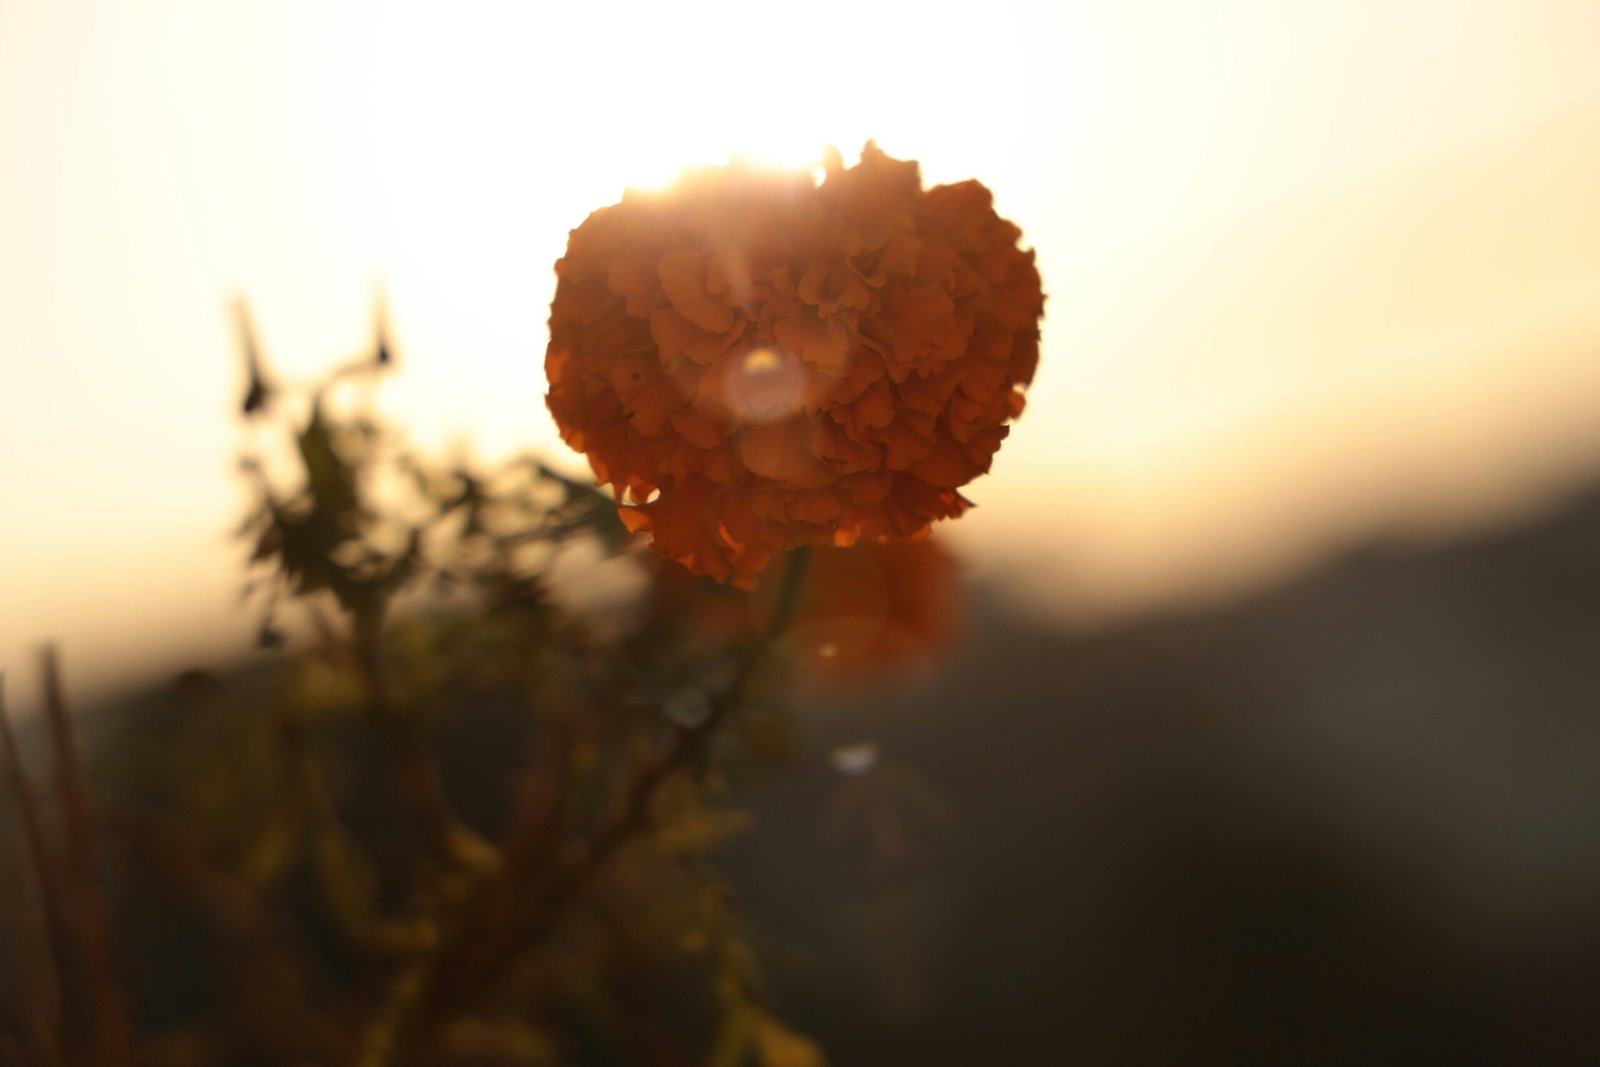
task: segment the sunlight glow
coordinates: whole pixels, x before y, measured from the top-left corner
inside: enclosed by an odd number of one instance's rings
[[[799,17],[792,7],[749,3],[472,6],[443,20],[430,9],[386,9],[366,29],[364,114],[358,124],[371,158],[365,174],[348,176],[347,199],[372,215],[359,241],[377,247],[394,307],[407,309],[406,335],[420,351],[472,352],[472,375],[408,373],[393,395],[394,413],[431,440],[470,436],[486,456],[530,447],[562,452],[539,404],[543,323],[568,230],[628,189],[668,184],[685,169],[737,159],[787,167],[816,167],[830,146],[850,165],[870,138],[894,155],[921,160],[929,183],[980,176],[1003,195],[1012,161],[1023,158],[1030,125],[1047,122],[1015,90],[1022,38],[1010,6],[998,5],[976,21],[956,5],[929,4],[912,20],[900,7],[820,0]],[[470,412],[470,422],[442,420],[443,411]],[[869,56],[858,43],[895,42]],[[499,383],[486,401],[483,383]]]
[[[1247,572],[1394,514],[1487,512],[1590,475],[1600,447],[1595,307],[1600,307],[1599,82],[1589,43],[1600,38],[1600,6],[1590,1],[1432,0],[1284,6],[1248,0],[877,4],[858,0],[549,4],[464,0],[459,5],[173,0],[163,4],[0,5],[0,346],[0,446],[19,460],[0,470],[0,498],[9,502],[0,557],[0,666],[22,643],[53,632],[89,654],[209,596],[211,632],[229,617],[236,546],[224,533],[240,495],[228,462],[242,387],[228,303],[248,299],[274,370],[302,381],[370,350],[372,299],[386,294],[401,371],[381,386],[381,407],[419,449],[484,460],[530,450],[572,474],[585,464],[559,441],[542,405],[548,308],[568,232],[600,205],[728,157],[808,167],[834,145],[849,164],[870,137],[892,156],[918,160],[929,184],[980,178],[1037,253],[1048,302],[1043,359],[1003,462],[974,489],[983,520],[951,527],[1052,603],[1122,605]],[[782,411],[784,373],[749,366],[751,401]]]

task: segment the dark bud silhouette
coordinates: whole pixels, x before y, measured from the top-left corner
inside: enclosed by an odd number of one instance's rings
[[[269,618],[261,623],[256,636],[256,646],[259,650],[268,651],[274,651],[282,648],[287,644],[287,639],[283,631],[276,627]]]
[[[241,351],[245,361],[248,383],[245,397],[242,403],[242,412],[249,417],[267,406],[273,391],[265,379],[259,345],[247,303],[239,298],[232,305]]]
[[[394,356],[389,340],[387,306],[385,298],[380,294],[375,302],[374,315],[375,349],[374,360],[377,365],[384,367],[393,366]]]

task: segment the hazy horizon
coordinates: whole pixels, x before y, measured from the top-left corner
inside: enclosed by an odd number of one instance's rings
[[[495,457],[530,447],[579,470],[555,438],[541,402],[544,317],[566,231],[623,190],[732,149],[799,164],[833,141],[850,157],[870,135],[893,155],[921,160],[929,183],[979,177],[1037,252],[1048,295],[1040,376],[992,474],[970,487],[979,508],[947,531],[972,566],[1058,618],[1098,619],[1248,588],[1384,530],[1434,537],[1535,513],[1600,472],[1600,141],[1600,80],[1584,42],[1600,39],[1600,9],[1580,3],[1259,8],[1242,0],[1179,8],[991,5],[981,21],[936,7],[913,24],[886,7],[845,5],[761,36],[770,53],[750,65],[732,5],[558,13],[474,4],[443,21],[422,9],[88,5],[15,4],[0,16],[0,252],[0,500],[0,663],[27,700],[35,644],[55,639],[84,686],[177,653],[183,634],[204,634],[198,652],[245,649],[253,620],[234,609],[242,553],[226,536],[244,499],[231,475],[242,381],[227,304],[248,299],[269,355],[286,374],[311,375],[367,345],[373,297],[385,292],[402,358],[383,408],[423,446]],[[849,14],[858,40],[886,42],[887,57],[851,54],[850,78],[810,77],[836,63],[826,28]]]

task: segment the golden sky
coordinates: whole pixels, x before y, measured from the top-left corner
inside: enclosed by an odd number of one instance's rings
[[[1044,356],[1028,409],[953,535],[974,566],[1005,575],[1060,615],[1091,615],[1241,587],[1375,529],[1435,530],[1517,514],[1600,470],[1600,67],[1600,5],[1589,2],[1120,3],[422,4],[6,1],[0,15],[0,662],[26,671],[30,645],[52,636],[92,672],[160,653],[179,627],[206,626],[216,652],[241,647],[248,622],[233,611],[240,555],[225,534],[241,501],[231,475],[239,375],[226,305],[245,295],[276,365],[307,376],[363,348],[375,291],[385,290],[405,364],[385,403],[422,443],[494,456],[529,447],[559,452],[540,398],[545,313],[566,232],[625,188],[734,151],[799,164],[875,137],[891,155],[921,160],[930,182],[980,177],[1037,250],[1048,293]]]

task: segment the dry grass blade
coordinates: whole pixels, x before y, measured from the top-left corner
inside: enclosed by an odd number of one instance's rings
[[[83,997],[86,1017],[89,1061],[97,1067],[124,1067],[131,1063],[131,1032],[112,939],[111,913],[95,872],[92,810],[81,767],[73,722],[65,701],[57,653],[51,645],[40,652],[46,711],[54,752],[58,798],[63,816],[65,895],[71,902],[75,938],[82,963]]]
[[[63,1013],[69,1001],[68,977],[71,965],[71,940],[61,908],[58,873],[49,853],[37,800],[24,768],[5,700],[4,676],[0,673],[0,744],[3,748],[7,774],[22,825],[28,856],[37,884],[50,956],[52,984],[42,1004],[18,1005],[17,1009],[42,1021],[42,1034],[33,1035],[33,1044],[44,1042],[51,1045],[50,1060],[58,1059],[65,1029]],[[7,1046],[16,1046],[6,1055],[22,1057],[20,1042],[30,1035],[20,1035]],[[44,1059],[44,1054],[41,1050],[33,1059],[19,1058],[15,1062],[26,1063]]]

